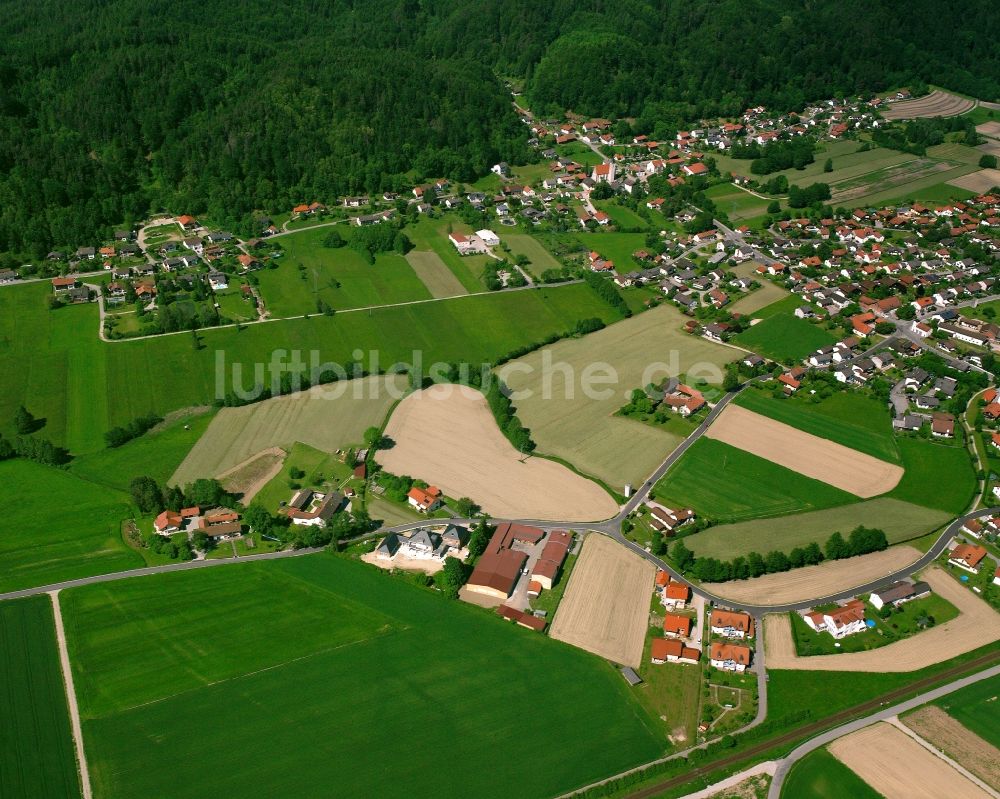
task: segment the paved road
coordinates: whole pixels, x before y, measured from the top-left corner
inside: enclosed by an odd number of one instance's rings
[[[791,768],[796,762],[815,750],[843,736],[916,708],[972,684],[1000,674],[1000,666],[994,666],[976,674],[956,680],[938,688],[923,693],[912,699],[882,709],[870,715],[835,728],[813,738],[796,748],[786,757],[779,762],[768,793],[768,799],[780,799],[782,786]]]

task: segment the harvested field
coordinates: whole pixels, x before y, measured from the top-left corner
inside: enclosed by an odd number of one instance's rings
[[[949,185],[954,186],[978,193],[984,193],[996,186],[1000,186],[1000,169],[982,169],[970,174],[953,179],[948,181]]]
[[[994,121],[990,121],[976,126],[977,132],[984,136],[1000,139],[1000,122]]]
[[[936,90],[923,97],[894,103],[888,105],[882,109],[882,115],[888,120],[909,119],[924,117],[948,117],[962,114],[974,107],[975,102],[940,90]]]
[[[719,385],[724,377],[723,364],[743,356],[740,351],[682,333],[684,317],[675,308],[663,305],[581,338],[564,340],[501,367],[497,372],[513,391],[519,419],[530,429],[540,452],[562,458],[585,473],[593,475],[620,489],[626,482],[641,483],[681,441],[681,437],[631,419],[614,416],[628,401],[633,390],[672,374],[694,385],[698,377]],[[583,379],[589,374],[613,374],[612,382],[595,382],[594,390],[584,391]]]
[[[776,605],[807,600],[814,597],[828,595],[878,579],[882,576],[904,568],[919,559],[921,553],[912,547],[901,544],[876,553],[804,567],[787,572],[766,575],[756,578],[718,583],[706,583],[705,588],[720,596],[735,602],[763,605]]]
[[[406,255],[406,259],[416,274],[435,298],[448,297],[468,294],[466,289],[437,253],[430,251],[423,251],[413,250]]]
[[[729,311],[746,315],[752,314],[788,296],[789,292],[780,286],[767,280],[760,280],[760,287],[738,300],[729,307]],[[736,275],[742,277],[755,277],[754,270],[756,265],[752,262],[746,262],[737,266],[733,270]]]
[[[931,704],[905,716],[902,720],[908,727],[962,766],[988,784],[1000,786],[1000,750],[971,731],[938,707]]]
[[[241,502],[247,506],[253,498],[264,486],[280,472],[287,453],[278,446],[261,451],[253,456],[217,477],[228,492],[241,495]]]
[[[370,426],[381,426],[393,402],[405,392],[407,385],[406,377],[397,375],[372,377],[315,387],[306,391],[236,408],[223,408],[212,421],[207,430],[174,473],[169,483],[182,485],[195,479],[223,475],[263,450],[275,447],[289,449],[297,440],[324,452],[334,452],[339,448],[362,443],[363,432]]]
[[[706,435],[812,478],[865,498],[885,493],[895,487],[903,475],[903,468],[828,440],[818,437],[736,405],[729,405],[707,431]]]
[[[441,488],[444,493],[453,497],[471,496],[488,514],[501,517],[586,521],[610,518],[618,510],[617,504],[601,486],[576,474],[562,464],[536,457],[522,458],[498,428],[484,397],[480,392],[461,386],[443,384],[412,394],[401,402],[392,415],[385,433],[395,444],[377,453],[376,458],[390,473],[418,477]]]
[[[767,663],[771,668],[826,671],[907,672],[933,665],[940,661],[942,651],[952,657],[974,650],[1000,638],[1000,616],[986,603],[939,568],[933,567],[921,575],[935,593],[959,609],[958,617],[907,638],[870,651],[806,657],[797,657],[791,640],[790,621],[787,616],[768,616],[766,623]]]
[[[967,172],[972,168],[967,165],[959,165],[952,162],[935,160],[927,158],[918,158],[869,173],[854,179],[831,184],[831,202],[845,202],[889,191],[898,192],[908,191],[915,184],[930,179],[931,183],[941,180],[946,180],[955,175]]]
[[[656,567],[616,542],[599,534],[589,534],[584,542],[581,554],[571,574],[569,582],[550,629],[550,636],[620,664],[638,668],[641,661]]]
[[[887,799],[989,799],[989,795],[953,768],[945,761],[923,747],[901,730],[885,722],[880,722],[834,741],[828,749],[831,753]]]

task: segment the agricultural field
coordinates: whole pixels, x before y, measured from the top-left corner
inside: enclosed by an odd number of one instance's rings
[[[975,102],[969,99],[940,89],[936,89],[923,97],[896,102],[889,104],[882,109],[882,114],[886,119],[893,120],[936,117],[949,117],[963,114],[973,109]]]
[[[723,365],[739,356],[739,352],[681,333],[682,315],[671,306],[663,305],[581,338],[564,340],[501,367],[497,373],[514,392],[513,399],[521,422],[530,429],[540,452],[562,459],[620,489],[627,482],[641,482],[680,443],[682,436],[614,415],[628,401],[632,391],[673,374],[694,384],[702,377],[714,386],[722,383]],[[584,392],[583,376],[596,372],[593,364],[608,364],[614,370],[615,382],[596,385]]]
[[[762,309],[753,315],[762,320],[732,338],[732,343],[779,361],[799,361],[819,348],[835,343],[838,339],[833,333],[817,325],[793,315],[793,310],[801,304],[801,299],[794,297],[788,297]]]
[[[337,249],[325,247],[323,241],[334,229],[348,242],[356,229],[348,225],[340,225],[335,228],[327,227],[302,232],[281,238],[284,253],[276,269],[262,269],[256,273],[261,294],[272,317],[285,317],[316,313],[318,300],[337,310],[390,304],[432,298],[431,293],[402,255],[384,253],[377,255],[374,264],[369,264],[363,256],[348,245]]]
[[[879,169],[861,176],[831,183],[831,203],[841,205],[845,204],[878,205],[887,197],[911,194],[922,188],[941,182],[947,182],[977,169],[960,160],[939,160],[926,157],[916,158]]]
[[[640,668],[649,620],[649,607],[656,567],[617,542],[600,534],[592,533],[586,539],[549,632],[552,638],[566,642],[619,664]]]
[[[943,444],[934,441],[907,437],[897,440],[905,473],[899,483],[887,496],[927,507],[945,511],[955,515],[963,513],[968,509],[977,488],[977,481],[970,454],[964,446]]]
[[[892,429],[890,415],[887,408],[882,402],[858,392],[840,391],[818,401],[810,397],[795,395],[778,399],[762,389],[750,388],[736,398],[735,403],[739,406],[811,434],[869,454],[884,461],[898,464],[902,461]]]
[[[797,762],[787,776],[781,791],[782,799],[842,799],[847,796],[853,799],[884,799],[882,795],[876,791],[833,755],[825,748],[819,748]]]
[[[722,183],[711,187],[705,191],[705,195],[713,200],[719,210],[727,215],[732,222],[737,223],[764,214],[771,200],[756,196],[748,191],[733,184]]]
[[[404,231],[416,248],[410,252],[434,252],[451,271],[457,280],[471,293],[482,292],[486,290],[482,277],[483,271],[490,258],[485,255],[460,256],[448,237],[450,232],[467,234],[475,231],[453,214],[447,214],[437,218],[421,217],[417,222],[406,225]]]
[[[278,447],[288,450],[297,441],[331,454],[339,449],[363,444],[363,433],[370,426],[381,427],[390,409],[407,391],[408,380],[404,375],[375,376],[314,387],[305,391],[278,397],[245,406],[221,409],[198,442],[173,474],[170,483],[183,485],[196,479],[221,475],[262,450]]]
[[[786,298],[790,294],[786,289],[768,280],[758,280],[760,286],[734,302],[728,309],[732,313],[753,316],[763,309]],[[751,261],[735,266],[733,271],[737,276],[746,277],[754,277],[755,266]]]
[[[892,797],[906,796],[915,799],[937,799],[945,796],[966,799],[988,799],[990,794],[981,789],[943,760],[899,729],[886,722],[880,722],[836,740],[829,747],[831,754],[882,795]]]
[[[1000,700],[1000,678],[993,677],[962,689],[938,700],[934,704],[967,728],[996,747],[1000,748],[1000,730],[996,723],[997,704]]]
[[[412,475],[438,487],[449,497],[470,497],[488,513],[496,517],[588,521],[608,519],[617,512],[617,503],[600,485],[577,474],[563,464],[539,457],[526,458],[514,448],[498,427],[484,396],[476,390],[452,384],[442,384],[411,394],[395,408],[385,428],[385,435],[393,444],[376,452],[376,459],[387,471],[399,475]]]
[[[0,794],[6,799],[74,799],[80,796],[80,786],[56,638],[50,596],[42,595],[0,603],[0,712]]]
[[[636,228],[643,229],[651,227],[650,222],[630,208],[614,201],[594,201],[595,208],[608,214],[612,225],[619,229],[632,229]],[[654,219],[663,217],[658,214]],[[652,224],[656,225],[655,220]]]
[[[504,229],[500,235],[502,244],[510,248],[511,252],[514,256],[523,255],[527,257],[529,261],[527,269],[537,277],[545,270],[551,268],[558,269],[562,266],[545,248],[538,240],[527,234],[521,234],[507,233]]]
[[[902,720],[905,725],[969,771],[990,785],[1000,785],[1000,749],[985,740],[954,719],[939,707],[928,705],[904,716]],[[995,696],[997,678],[993,678]]]
[[[813,542],[822,545],[834,531],[846,534],[858,526],[876,526],[884,531],[890,544],[911,540],[938,529],[954,518],[951,514],[894,499],[883,497],[822,510],[714,526],[684,539],[685,544],[698,556],[719,558],[725,560],[754,551],[765,553],[772,550],[787,552],[796,547],[803,547]]]
[[[19,376],[0,396],[0,432],[10,436],[14,412],[21,402],[46,423],[40,434],[78,455],[104,449],[104,431],[150,412],[164,414],[178,408],[210,403],[230,390],[233,370],[239,368],[248,389],[253,383],[253,364],[269,364],[278,342],[285,351],[298,350],[307,361],[314,350],[320,362],[348,363],[356,349],[377,352],[382,369],[396,361],[411,361],[414,350],[421,350],[425,365],[440,360],[493,361],[512,350],[573,328],[580,318],[597,317],[609,323],[621,317],[585,285],[540,288],[362,312],[342,312],[336,315],[201,331],[197,350],[189,334],[167,335],[145,340],[104,343],[97,338],[98,310],[95,304],[67,307],[51,312],[46,308],[46,283],[5,287],[0,293],[0,369]]]
[[[699,440],[687,450],[683,458],[654,486],[653,493],[656,499],[668,506],[678,508],[693,508],[699,516],[721,523],[741,521],[821,509],[857,502],[856,496],[827,484],[810,478],[720,441],[705,437]]]
[[[663,748],[658,732],[649,725],[621,677],[600,660],[467,606],[438,596],[346,558],[325,554],[261,563],[253,563],[90,586],[67,593],[63,605],[96,795],[198,797],[220,792],[248,797],[321,794],[332,784],[344,795],[397,795],[401,793],[445,797],[508,796],[511,784],[525,797],[547,797],[657,756]],[[386,769],[386,753],[398,751],[400,742],[422,739],[430,729],[448,730],[449,767],[441,770],[433,758],[397,757]],[[231,752],[255,751],[266,740],[268,757],[251,757],[235,769],[220,769],[217,757],[204,757],[206,736],[223,735]],[[519,755],[482,769],[482,736],[519,741]],[[559,758],[553,758],[552,729],[560,729]],[[223,607],[238,607],[239,623]]]
[[[1000,186],[1000,169],[981,169],[970,174],[953,179],[949,183],[950,185],[973,192],[977,194],[990,191],[993,187]]]
[[[705,433],[709,438],[723,442],[805,476],[825,483],[860,497],[867,498],[885,493],[897,485],[902,475],[902,467],[876,458],[828,439],[816,436],[784,423],[737,405],[729,405]]]
[[[594,232],[571,234],[587,251],[597,251],[603,258],[613,261],[619,270],[630,271],[639,266],[632,258],[632,253],[646,248],[646,234],[638,233]]]
[[[413,250],[406,255],[406,259],[422,282],[426,285],[432,296],[436,298],[457,296],[469,293],[466,288],[436,252],[419,250]]]
[[[130,499],[126,493],[76,476],[64,470],[17,459],[0,462],[0,484],[11,501],[7,503],[0,522],[0,592],[144,566],[145,562],[141,555],[127,546],[120,533],[120,522],[132,514]]]

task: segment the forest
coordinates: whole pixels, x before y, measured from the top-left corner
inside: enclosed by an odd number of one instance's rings
[[[39,0],[29,4],[5,3],[5,35],[0,43],[0,251],[40,257],[52,248],[95,243],[117,227],[161,209],[207,216],[217,224],[247,235],[252,212],[278,213],[296,203],[348,194],[391,190],[439,177],[470,181],[499,159],[521,164],[539,156],[526,145],[525,131],[510,103],[508,81],[522,89],[536,111],[634,117],[634,128],[662,137],[700,115],[740,113],[749,103],[796,111],[808,100],[929,81],[986,99],[1000,98],[1000,17],[986,0],[969,0],[941,37],[941,5],[919,0],[906,5],[852,0],[555,0],[542,4],[527,0],[350,0],[222,3],[217,0],[110,0],[96,4]]]

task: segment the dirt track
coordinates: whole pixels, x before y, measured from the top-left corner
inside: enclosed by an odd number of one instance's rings
[[[830,752],[887,799],[990,799],[989,795],[934,754],[928,751],[902,731],[887,723],[881,722],[834,741],[829,748]]]
[[[582,552],[571,574],[569,583],[550,630],[552,637],[581,648],[620,664],[638,668],[641,660],[656,569],[653,565],[614,541],[598,534],[590,534],[585,540]]]
[[[905,725],[983,781],[990,785],[1000,786],[1000,750],[965,727],[937,706],[929,705],[901,718]]]
[[[881,552],[801,568],[751,579],[706,584],[705,588],[720,596],[734,601],[757,605],[777,605],[807,600],[813,597],[831,594],[857,585],[861,585],[903,568],[919,559],[921,553],[912,547],[899,544]]]
[[[921,575],[934,592],[958,608],[960,616],[910,637],[870,651],[806,657],[796,657],[790,629],[790,620],[786,614],[767,616],[765,626],[767,664],[770,668],[821,671],[908,672],[936,664],[944,657],[952,657],[976,649],[1000,638],[1000,616],[982,600],[939,568],[933,567]]]
[[[807,476],[827,483],[861,497],[867,498],[885,493],[895,487],[904,473],[902,468],[826,439],[818,437],[731,403],[707,431],[706,435]]]
[[[892,103],[882,108],[882,115],[888,120],[907,119],[926,117],[947,117],[954,116],[964,113],[974,107],[975,102],[940,90],[936,90],[923,97],[909,100]]]
[[[611,518],[619,508],[610,495],[596,483],[580,476],[561,464],[538,457],[523,459],[499,430],[483,395],[478,391],[448,384],[436,386],[410,395],[396,407],[384,432],[394,443],[392,447],[378,452],[376,458],[390,473],[417,477],[439,487],[450,497],[471,497],[489,514],[501,517],[590,521]]]

